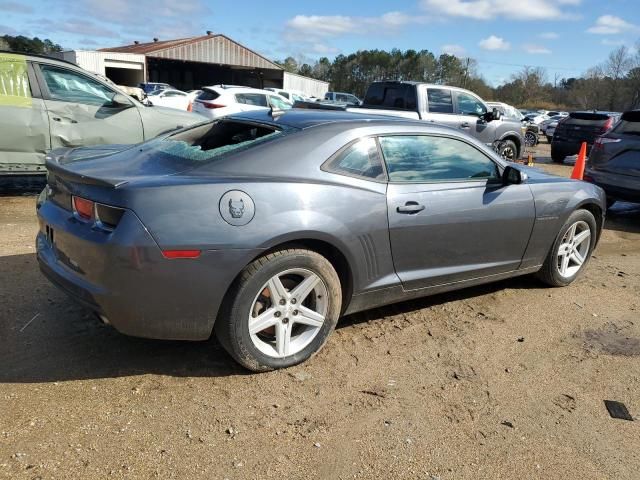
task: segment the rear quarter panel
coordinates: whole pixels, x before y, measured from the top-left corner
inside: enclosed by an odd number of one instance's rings
[[[305,240],[317,240],[325,242],[338,249],[348,261],[351,268],[354,293],[380,288],[398,282],[393,267],[389,243],[386,198],[386,185],[348,178],[345,184],[338,182],[315,182],[275,181],[268,179],[249,181],[228,180],[215,183],[168,186],[161,188],[132,188],[127,202],[134,210],[162,249],[241,250],[254,250],[265,251],[282,244]],[[233,226],[223,219],[222,212],[230,207],[220,200],[228,191],[242,191],[252,198],[256,211],[251,221],[243,226]],[[234,266],[237,275],[247,264],[243,263]]]

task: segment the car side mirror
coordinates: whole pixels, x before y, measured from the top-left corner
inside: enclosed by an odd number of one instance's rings
[[[509,185],[513,185],[525,183],[528,177],[526,173],[523,172],[518,169],[511,166],[506,166],[502,176],[502,182],[505,186]]]
[[[117,108],[124,108],[132,106],[132,103],[126,95],[120,93],[116,93],[112,98],[109,106]]]

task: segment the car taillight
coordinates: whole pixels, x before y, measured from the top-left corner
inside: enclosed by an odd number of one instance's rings
[[[613,117],[609,117],[605,123],[601,128],[601,132],[604,133],[608,132],[612,127],[613,125]]]
[[[585,174],[583,177],[583,181],[587,182],[594,183],[594,179],[590,176]]]
[[[200,101],[205,108],[210,109],[223,108],[227,106],[223,104],[211,103],[213,102]]]
[[[190,101],[188,104],[187,110],[188,112],[192,112],[193,110],[193,103]]]
[[[94,218],[94,202],[92,201],[81,198],[82,197],[73,196],[72,199],[73,208],[74,212],[81,218],[87,220]]]
[[[602,137],[597,137],[594,142],[594,148],[597,149],[601,149],[607,144],[613,143],[617,143],[621,141],[621,139]]]
[[[109,229],[113,230],[118,224],[124,214],[125,210],[120,208],[110,206],[98,203],[95,203],[95,213],[96,221],[99,226]]]

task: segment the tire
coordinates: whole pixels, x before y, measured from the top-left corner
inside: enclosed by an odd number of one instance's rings
[[[530,131],[529,131],[525,133],[525,145],[529,147],[533,147],[537,145],[538,141],[538,136],[534,133]]]
[[[511,140],[505,140],[499,144],[498,150],[498,154],[504,159],[512,162],[517,160],[518,154],[518,150],[516,144]]]
[[[329,261],[316,252],[304,249],[283,249],[275,251],[257,259],[246,267],[232,286],[225,300],[215,325],[216,336],[227,352],[240,364],[250,370],[258,372],[293,366],[310,358],[322,348],[336,325],[342,307],[342,292],[339,277]],[[309,294],[300,293],[302,300],[298,303],[292,295],[304,281],[317,282]],[[254,330],[260,326],[267,325],[263,330],[250,332],[250,321]],[[276,277],[280,285],[272,283]],[[289,341],[282,340],[288,333]],[[305,324],[311,320],[317,324]],[[276,302],[279,297],[283,303]]]
[[[586,210],[580,209],[573,212],[560,230],[549,252],[541,269],[537,274],[540,279],[547,284],[554,287],[566,286],[572,283],[582,272],[588,263],[594,248],[597,236],[597,226],[596,221],[592,213]],[[562,267],[562,260],[559,256],[561,247],[570,244],[565,237],[571,234],[569,231],[573,226],[578,226],[574,232],[584,232],[588,227],[589,231],[589,242],[588,247],[584,248],[584,243],[578,245],[578,249],[584,249],[579,252],[584,260],[579,266],[574,260],[570,260],[564,275],[561,273]]]
[[[560,164],[564,163],[564,160],[567,156],[563,154],[556,151],[555,152],[553,148],[551,150],[551,157],[553,162],[556,163],[560,163]]]

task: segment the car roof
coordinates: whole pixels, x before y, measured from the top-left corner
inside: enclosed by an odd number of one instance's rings
[[[249,111],[231,115],[227,118],[249,121],[253,121],[275,125],[283,125],[291,128],[304,129],[326,124],[331,123],[346,123],[368,125],[374,124],[381,125],[387,124],[392,125],[403,124],[425,126],[425,122],[408,119],[401,117],[365,114],[334,110],[294,108],[275,115],[269,109]]]
[[[29,53],[25,52],[17,51],[12,51],[0,49],[0,53],[7,54],[20,55],[31,58],[36,59],[45,59],[54,62],[58,62],[70,65],[77,68],[81,68],[77,64],[67,60],[53,56],[44,54]]]
[[[375,84],[404,85],[412,85],[416,86],[423,85],[428,88],[445,89],[470,93],[479,98],[486,103],[486,101],[476,93],[474,91],[459,87],[443,84],[436,84],[425,82],[415,81],[393,80],[383,80],[379,81],[374,81],[371,85]]]
[[[226,92],[231,93],[257,93],[268,94],[272,95],[277,92],[267,90],[259,89],[251,87],[237,86],[215,85],[210,86],[203,86],[202,89],[206,89],[215,91],[217,93],[222,94]]]
[[[591,114],[595,113],[600,114],[613,116],[620,115],[622,114],[619,112],[604,111],[596,110],[580,110],[578,111],[574,111],[569,113],[580,113],[587,114],[591,113]]]

